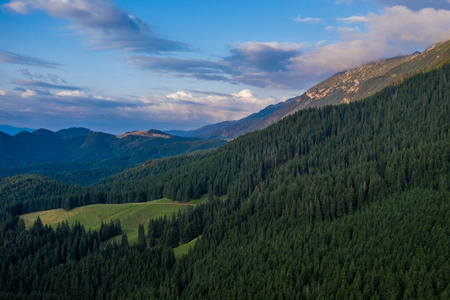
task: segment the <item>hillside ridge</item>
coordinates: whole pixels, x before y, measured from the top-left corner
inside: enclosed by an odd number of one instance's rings
[[[395,57],[372,62],[359,67],[337,73],[307,90],[303,95],[276,104],[274,110],[267,114],[270,106],[248,117],[227,123],[225,122],[209,125],[198,129],[185,132],[186,136],[197,136],[203,138],[210,138],[219,137],[223,139],[230,140],[246,133],[262,129],[300,110],[312,107],[319,107],[331,104],[334,105],[359,101],[381,90],[387,86],[400,82],[418,72],[425,71],[450,61],[450,41],[435,44],[422,52],[415,52],[409,55]],[[175,131],[182,136],[183,132]]]
[[[29,173],[35,173],[42,174],[68,182],[82,184],[88,184],[142,163],[150,159],[156,159],[191,153],[200,150],[209,150],[223,145],[226,141],[214,140],[201,140],[195,137],[182,137],[169,135],[157,130],[137,131],[116,136],[108,133],[100,132],[95,132],[85,128],[75,128],[63,129],[56,132],[42,128],[31,132],[23,131],[12,136],[2,132],[0,134],[0,177]],[[82,173],[88,170],[96,170],[95,172],[89,171],[87,175]]]

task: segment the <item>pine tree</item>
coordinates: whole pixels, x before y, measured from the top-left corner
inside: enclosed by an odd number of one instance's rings
[[[121,246],[124,247],[128,246],[128,241],[127,234],[125,233],[122,234],[121,242]]]
[[[145,235],[145,230],[143,224],[141,223],[138,228],[138,241],[137,246],[138,250],[143,251],[147,248],[147,243]]]

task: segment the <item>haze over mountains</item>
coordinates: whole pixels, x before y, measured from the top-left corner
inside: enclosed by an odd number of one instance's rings
[[[7,125],[0,125],[0,132],[6,133],[6,134],[10,135],[14,135],[23,131],[32,132],[36,130],[37,129],[25,128],[20,128]]]

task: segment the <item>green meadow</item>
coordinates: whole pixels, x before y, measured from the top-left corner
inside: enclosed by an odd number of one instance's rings
[[[196,243],[201,236],[198,237],[187,243],[181,245],[175,248],[174,247],[174,252],[175,258],[178,258],[187,254],[188,254],[190,248],[193,248]]]
[[[208,195],[206,194],[200,198],[186,203],[178,202],[165,198],[143,203],[111,204],[95,204],[75,208],[69,211],[61,209],[57,209],[35,212],[20,216],[24,221],[26,226],[29,227],[34,223],[39,215],[43,224],[54,227],[59,223],[66,221],[71,225],[78,221],[88,229],[92,229],[99,230],[102,222],[108,223],[112,220],[120,220],[123,231],[127,234],[129,243],[132,244],[137,242],[138,227],[141,222],[147,228],[148,221],[152,218],[157,218],[166,216],[170,217],[175,214],[188,208],[208,201]],[[191,242],[180,246],[178,252],[183,253],[187,253],[190,247],[195,244],[196,239]]]

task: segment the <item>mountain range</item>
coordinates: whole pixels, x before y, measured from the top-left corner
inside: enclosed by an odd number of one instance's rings
[[[387,86],[400,82],[418,72],[429,70],[450,61],[450,41],[434,45],[423,52],[416,52],[410,55],[396,57],[367,64],[354,69],[338,73],[311,88],[301,95],[268,107],[257,113],[236,121],[231,121],[205,126],[196,130],[184,131],[167,131],[169,133],[187,137],[214,138],[229,140],[233,139],[245,133],[262,129],[299,110],[314,107],[319,107],[332,104],[337,105],[361,100],[381,90]]]
[[[155,159],[191,153],[200,150],[206,150],[224,145],[225,141],[213,140],[201,140],[195,137],[191,138],[174,136],[157,130],[139,131],[125,133],[117,136],[101,132],[94,132],[85,128],[70,128],[60,130],[56,132],[44,129],[39,129],[32,132],[23,131],[13,136],[0,132],[0,174],[4,176],[31,172],[44,173],[53,177],[50,173],[66,173],[88,169],[102,170],[108,170],[105,175],[110,175],[116,172],[121,171],[128,167],[142,163],[150,159]]]

